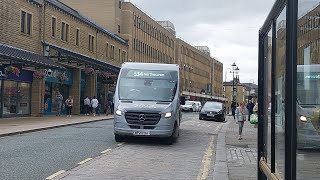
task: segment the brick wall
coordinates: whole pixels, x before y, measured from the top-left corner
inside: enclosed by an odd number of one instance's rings
[[[118,8],[117,3],[119,1],[111,0],[94,0],[94,2],[88,3],[88,0],[60,0],[60,1],[77,10],[83,14],[96,22],[105,28],[108,29],[113,32],[117,32],[116,13],[116,9],[114,8]]]
[[[24,49],[37,53],[42,54],[42,49],[41,38],[42,32],[40,24],[42,19],[41,17],[42,11],[41,7],[37,4],[34,4],[25,0],[1,0],[0,9],[0,43],[7,44],[16,47]],[[20,24],[21,14],[21,10],[26,12],[32,14],[32,24],[31,36],[21,32]]]
[[[214,94],[219,95],[217,96],[222,96],[223,92],[222,94],[223,84],[223,64],[220,62],[216,60],[214,60],[214,66],[215,68],[213,69],[214,77],[214,86],[213,90]]]
[[[207,90],[207,83],[211,83],[212,79],[210,79],[211,72],[213,59],[210,57],[205,55],[199,51],[199,50],[180,39],[176,39],[176,61],[180,65],[181,69],[181,78],[183,89],[183,90],[188,91],[200,93],[202,89]],[[188,67],[183,67],[186,65]],[[190,86],[190,82],[191,80],[191,84]]]
[[[115,40],[106,34],[96,30],[95,28],[91,27],[87,24],[67,14],[60,11],[52,6],[47,6],[46,11],[46,22],[45,20],[46,37],[45,41],[78,53],[94,58],[105,61],[112,64],[117,65],[122,64],[118,60],[118,54],[116,50],[120,48],[121,50],[126,52],[128,51],[128,47]],[[69,24],[69,36],[68,41],[61,40],[61,36],[62,22]],[[115,46],[115,59],[110,59],[112,58],[106,56],[106,47],[107,42],[109,45],[109,49],[111,44]],[[51,21],[52,17],[54,17],[57,19],[56,34],[54,38],[51,33],[52,32],[51,27]],[[89,34],[94,37],[94,51],[89,50]],[[76,45],[76,34],[78,28],[79,30],[79,45]]]

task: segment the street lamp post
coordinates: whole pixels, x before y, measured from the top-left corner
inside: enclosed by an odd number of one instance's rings
[[[235,73],[237,77],[238,74],[240,69],[239,69],[235,63],[233,63],[232,66],[233,81],[233,97],[232,101],[235,102],[236,100],[236,90],[237,92],[235,85],[235,79],[236,81],[235,77]]]
[[[192,81],[189,81],[189,91],[190,101],[191,99],[191,85]]]

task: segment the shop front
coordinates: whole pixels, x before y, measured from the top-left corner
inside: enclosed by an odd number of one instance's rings
[[[110,91],[114,92],[115,88],[114,79],[115,79],[115,75],[119,73],[120,67],[108,63],[102,60],[97,59],[86,56],[85,55],[73,52],[66,49],[50,43],[44,43],[45,48],[49,49],[51,59],[52,58],[60,58],[60,63],[65,65],[74,67],[73,76],[73,82],[66,82],[61,85],[59,90],[65,92],[64,98],[69,95],[73,96],[71,92],[73,92],[76,97],[74,100],[74,114],[84,114],[84,108],[83,101],[86,96],[92,99],[94,95],[103,103],[102,106],[101,112],[105,111],[104,110],[104,103],[106,99],[107,94],[106,92]],[[51,97],[53,95],[52,92],[56,89],[52,84],[51,86],[52,91],[49,84],[47,88],[48,90],[47,97]],[[51,99],[49,99],[47,109],[52,115],[52,104],[49,108]],[[52,83],[57,83],[56,81]],[[48,100],[48,98],[45,99]]]
[[[22,70],[18,76],[13,74],[9,75],[5,75],[5,68],[10,66],[0,66],[0,93],[1,91],[0,100],[1,105],[0,110],[0,117],[9,117],[26,116],[30,115],[31,109],[31,95],[32,75],[31,71]]]
[[[45,109],[44,107],[44,115],[53,115],[57,114],[59,105],[58,107],[59,102],[57,97],[59,93],[63,96],[61,114],[65,114],[66,113],[66,109],[64,105],[65,100],[70,96],[72,96],[72,94],[70,94],[70,87],[72,86],[73,82],[73,74],[71,70],[64,71],[47,69],[48,70],[45,70],[46,77],[45,81],[44,100]]]

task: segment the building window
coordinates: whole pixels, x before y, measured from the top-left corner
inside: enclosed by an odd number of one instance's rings
[[[138,27],[140,30],[141,26],[141,17],[139,17],[138,20]]]
[[[120,30],[120,25],[118,25],[118,33],[122,32],[120,31],[121,29]]]
[[[136,15],[133,16],[134,26],[136,26]]]
[[[94,52],[94,36],[90,34],[89,35],[89,51]]]
[[[51,22],[51,30],[52,34],[51,34],[54,38],[56,35],[56,18],[54,17],[52,17]]]
[[[122,62],[125,62],[126,60],[126,51],[122,51]]]
[[[110,54],[111,52],[110,57],[112,59],[114,59],[114,53],[115,55],[114,46],[112,45],[110,45],[110,50],[111,50]]]
[[[109,43],[107,43],[106,46],[106,56],[108,59],[109,55]]]
[[[79,46],[80,33],[80,29],[77,28],[76,31],[76,45]]]
[[[123,2],[119,1],[119,7],[121,10],[122,3]]]
[[[121,49],[118,49],[118,57],[120,63],[121,61]]]
[[[61,31],[61,40],[68,42],[68,37],[69,39],[68,35],[69,37],[69,24],[68,24],[64,22],[62,22]]]
[[[21,11],[21,32],[26,34],[31,35],[32,31],[32,14],[28,13],[24,11]]]

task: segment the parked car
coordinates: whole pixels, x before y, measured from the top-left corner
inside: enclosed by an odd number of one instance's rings
[[[195,102],[193,101],[186,101],[184,105],[181,105],[181,107],[182,111],[186,111],[193,112],[195,104]]]
[[[202,120],[210,120],[221,121],[221,122],[225,121],[225,111],[224,104],[219,102],[209,101],[207,102],[206,102],[199,113],[199,119]]]

